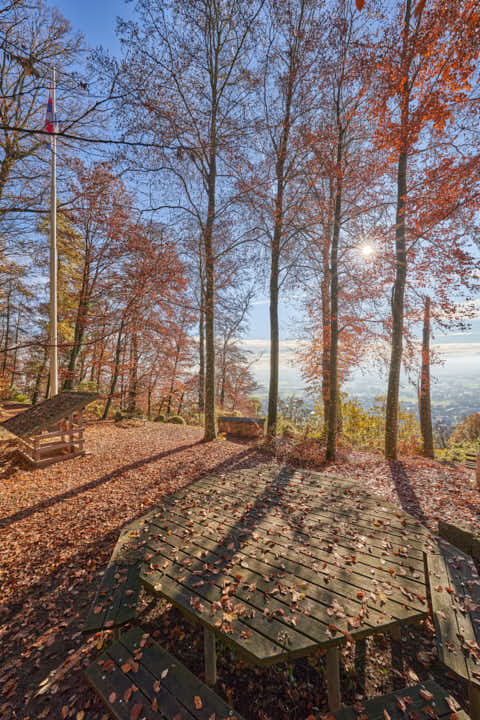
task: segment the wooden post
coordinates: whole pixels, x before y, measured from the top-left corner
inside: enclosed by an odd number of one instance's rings
[[[34,458],[33,458],[36,463],[39,459],[39,440],[38,436],[35,436],[34,439],[34,450],[33,454]]]
[[[84,445],[84,440],[83,435],[84,431],[83,418],[83,409],[80,409],[79,414],[78,422],[79,436],[79,451],[83,453]]]
[[[327,651],[326,668],[326,673],[328,700],[329,709],[331,713],[333,713],[339,710],[341,706],[340,675],[339,656],[339,646],[329,647]]]
[[[217,680],[216,663],[215,633],[206,627],[204,629],[204,647],[205,673],[206,683],[211,686],[215,685]]]
[[[469,681],[468,686],[470,709],[470,716],[472,720],[480,720],[480,688]]]
[[[399,643],[401,642],[401,629],[400,625],[396,625],[392,627],[390,631],[391,637],[394,642]]]

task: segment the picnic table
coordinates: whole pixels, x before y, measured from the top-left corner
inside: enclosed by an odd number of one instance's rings
[[[360,491],[357,486],[323,474],[282,469],[255,469],[203,478],[172,495],[162,507],[155,508],[146,516],[142,539],[144,558],[139,577],[147,592],[167,599],[193,622],[203,626],[206,680],[212,686],[216,681],[216,639],[229,645],[250,664],[267,665],[288,661],[322,650],[326,651],[326,677],[330,711],[340,708],[339,649],[342,644],[385,631],[397,635],[402,624],[422,620],[428,612],[423,552],[428,552],[435,542],[429,531],[410,515],[376,497]]]

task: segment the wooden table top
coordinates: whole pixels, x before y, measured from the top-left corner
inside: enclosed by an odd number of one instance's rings
[[[141,538],[145,555],[140,579],[148,592],[166,598],[193,620],[214,631],[216,636],[239,652],[250,663],[267,665],[307,655],[315,651],[386,630],[400,624],[424,618],[428,612],[423,554],[434,542],[430,532],[410,515],[372,495],[361,492],[357,486],[319,473],[281,469],[234,470],[227,475],[209,476],[186,487],[168,498],[166,504],[147,514]]]

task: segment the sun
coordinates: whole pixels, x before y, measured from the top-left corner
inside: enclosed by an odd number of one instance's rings
[[[360,252],[364,258],[368,258],[372,257],[375,253],[375,249],[373,245],[369,243],[365,243],[360,246]]]

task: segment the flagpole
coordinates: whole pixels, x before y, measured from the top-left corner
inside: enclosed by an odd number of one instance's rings
[[[50,276],[49,328],[50,352],[50,360],[49,367],[50,377],[49,396],[53,397],[58,394],[58,365],[57,342],[57,266],[56,219],[56,107],[56,71],[53,67],[52,89],[53,111],[53,131],[51,135],[51,148],[52,154],[51,161],[51,187],[50,230],[50,262],[49,266]]]

